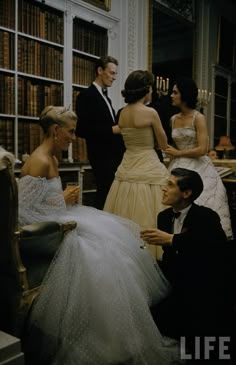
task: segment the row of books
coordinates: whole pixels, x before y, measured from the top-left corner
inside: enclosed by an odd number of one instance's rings
[[[23,120],[19,120],[18,127],[18,148],[19,158],[22,159],[22,155],[26,153],[31,154],[39,145],[42,141],[43,137],[43,133],[42,129],[37,121],[32,121],[21,119]],[[74,162],[88,161],[86,145],[86,141],[82,138],[78,138],[73,142],[72,149],[72,154]],[[12,120],[11,123],[11,137],[13,137],[13,131]],[[62,161],[63,155],[57,157]],[[13,143],[14,138],[11,138],[11,143]],[[9,135],[7,140],[10,140]],[[3,144],[3,137],[1,142]]]
[[[64,65],[64,23],[67,22],[64,16],[64,12],[46,4],[45,1],[25,0],[0,0],[0,114],[4,114],[0,119],[0,144],[14,153],[14,148],[17,148],[20,159],[23,153],[31,153],[40,143],[42,139],[42,133],[36,119],[46,105],[63,105],[64,95],[64,77],[63,73]],[[94,64],[97,58],[107,53],[108,41],[107,29],[78,18],[74,18],[73,23],[73,68],[73,95],[73,110],[75,110],[76,98],[82,87],[87,87],[94,79],[95,75]],[[85,140],[78,138],[73,144],[73,158],[75,162],[83,162],[88,160]],[[52,79],[50,82],[42,78]],[[18,10],[16,16],[16,5]]]
[[[95,60],[92,60],[85,57],[74,54],[73,55],[73,83],[83,85],[88,85],[94,80],[95,76]]]
[[[8,151],[14,153],[14,120],[9,118],[1,118],[0,121],[0,145]]]
[[[31,154],[39,145],[41,142],[43,138],[43,133],[41,128],[38,123],[38,121],[33,121],[25,120],[21,119],[23,120],[19,120],[18,127],[18,157],[21,161],[22,159],[22,155],[28,153],[26,154]]]
[[[73,48],[81,51],[101,57],[102,55],[106,54],[108,43],[107,29],[101,27],[87,22],[75,17],[73,25]]]
[[[26,0],[18,0],[18,27],[19,31],[36,37],[48,40],[55,43],[64,44],[64,18],[63,13],[53,8],[47,6],[38,2]]]
[[[18,42],[18,70],[22,72],[40,76],[45,77],[61,80],[63,79],[63,49],[44,44],[40,42],[30,39],[23,37],[19,37]]]
[[[14,68],[14,34],[4,31],[0,30],[0,51],[1,49],[0,56],[0,68],[5,68],[13,70]]]
[[[18,81],[18,111],[19,115],[32,116],[38,117],[45,106],[50,105],[63,105],[63,86],[58,84],[50,83],[44,83],[39,80],[33,80],[29,79],[19,78]]]
[[[42,140],[42,132],[40,126],[35,122],[29,122],[29,120],[20,120],[18,126],[18,148],[19,158],[22,159],[22,155],[26,153],[32,153],[35,148],[39,145]],[[14,152],[14,139],[15,133],[14,135],[15,128],[14,123],[14,119],[6,118],[0,118],[0,145],[10,152]]]
[[[72,151],[73,161],[76,162],[81,162],[88,161],[87,150],[86,143],[85,139],[79,137],[74,141],[73,142],[72,147]]]
[[[18,157],[21,161],[25,160],[23,155],[27,154],[31,154],[40,144],[42,141],[44,136],[43,133],[42,129],[39,124],[37,120],[36,121],[32,121],[26,120],[21,119],[20,121],[19,119],[18,130]],[[62,154],[61,152],[59,156],[57,156],[59,160],[62,160]]]
[[[7,114],[14,114],[15,112],[15,81],[13,76],[9,76],[2,73],[0,73],[0,113]]]
[[[4,1],[6,0],[1,0],[0,3],[0,26],[7,27],[5,28],[15,29],[15,0],[10,0]]]
[[[44,4],[39,2],[28,0],[18,0],[18,31],[40,38],[48,40],[55,43],[64,44],[64,17],[63,12],[59,11]],[[0,26],[15,30],[15,0],[0,0]]]
[[[31,154],[39,145],[43,139],[43,132],[37,120],[35,121],[30,121],[27,119],[20,119],[18,122],[18,157],[21,161],[23,154]],[[0,118],[0,145],[10,152],[14,153],[14,120],[10,118]],[[73,143],[73,158],[74,162],[86,162],[88,161],[86,145],[86,141],[81,138],[77,138]],[[63,157],[61,154],[58,159],[62,161]]]

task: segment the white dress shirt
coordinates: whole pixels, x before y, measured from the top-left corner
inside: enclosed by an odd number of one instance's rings
[[[181,233],[182,228],[184,220],[188,212],[191,207],[191,205],[186,208],[178,212],[180,212],[181,213],[179,217],[174,219],[174,223],[173,232],[175,234]]]
[[[103,91],[100,85],[98,85],[94,80],[93,84],[97,89],[104,99],[108,107],[114,122],[115,122],[114,114],[113,113],[112,108],[108,100],[104,94],[103,95]]]

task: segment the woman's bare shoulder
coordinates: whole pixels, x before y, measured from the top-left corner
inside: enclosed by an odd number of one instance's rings
[[[34,152],[32,154],[27,160],[21,170],[21,176],[28,175],[35,176],[35,177],[39,176],[44,177],[48,177],[48,173],[50,169],[51,165],[50,159],[45,155],[40,153]]]
[[[177,118],[177,119],[180,118],[181,118],[181,113],[176,113],[171,116],[171,120],[173,120]]]
[[[200,113],[202,112],[196,111],[195,118],[197,120],[205,120],[205,118],[204,114]]]
[[[206,121],[205,117],[201,112],[197,112],[194,119],[194,126],[195,124],[196,128],[201,127],[206,127]]]

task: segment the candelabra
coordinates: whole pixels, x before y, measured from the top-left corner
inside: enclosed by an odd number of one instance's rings
[[[165,78],[161,77],[157,76],[156,79],[156,90],[158,97],[161,97],[162,95],[166,95],[168,94],[169,86],[169,78],[163,79]]]
[[[204,109],[205,106],[206,108],[209,103],[211,99],[211,92],[207,92],[209,91],[205,89],[198,89],[198,99],[200,110],[202,113]]]

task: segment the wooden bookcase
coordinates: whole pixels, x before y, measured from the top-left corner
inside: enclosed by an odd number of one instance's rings
[[[40,113],[45,105],[63,105],[63,93],[64,89],[63,68],[64,28],[64,13],[36,1],[16,0],[0,1],[0,46],[3,50],[3,54],[0,60],[0,92],[1,96],[0,109],[0,145],[4,146],[7,150],[13,152],[17,158],[21,159],[24,153],[30,153],[39,145],[42,135],[37,121]]]
[[[32,152],[38,145],[42,137],[37,121],[40,113],[46,105],[64,105],[64,95],[71,89],[72,96],[72,107],[75,111],[75,100],[81,89],[86,87],[95,79],[94,66],[96,59],[107,53],[108,43],[107,29],[77,17],[73,18],[72,34],[68,34],[69,24],[64,11],[37,1],[27,0],[0,0],[0,49],[4,51],[0,55],[0,144],[13,153],[21,160],[23,154]],[[65,49],[65,34],[67,34],[67,41],[72,40],[72,86],[65,82],[65,64],[68,58]],[[76,162],[87,160],[85,141],[79,139],[73,146],[72,160]]]
[[[76,99],[81,89],[88,86],[95,78],[95,64],[96,60],[107,53],[108,45],[107,29],[101,27],[85,20],[75,17],[73,20],[73,48],[72,50],[73,54],[72,58],[73,64],[72,88],[73,98],[73,111],[76,107]],[[73,144],[73,157],[74,161],[87,160],[86,143],[84,139],[78,138],[77,142]]]
[[[59,1],[49,5],[35,0],[0,0],[0,134],[0,144],[9,151],[14,153],[17,159],[22,160],[22,155],[26,153],[30,154],[40,143],[42,138],[42,133],[38,123],[39,114],[46,105],[63,105],[71,99],[72,109],[75,110],[76,97],[82,88],[86,88],[94,79],[95,75],[94,67],[97,59],[108,52],[108,38],[107,29],[74,15],[68,18],[67,0],[62,7]],[[61,159],[71,161],[61,171],[65,181],[74,176],[76,180],[78,175],[73,175],[76,169],[85,178],[86,184],[82,183],[84,194],[88,197],[88,192],[94,193],[94,183],[88,161],[85,141],[79,137],[69,151],[69,155],[63,155]],[[73,173],[67,179],[66,174]],[[86,183],[92,186],[87,189]],[[67,71],[72,74],[67,76]]]

